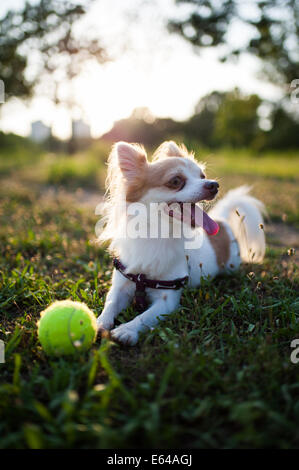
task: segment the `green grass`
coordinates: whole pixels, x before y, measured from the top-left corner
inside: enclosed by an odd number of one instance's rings
[[[86,302],[97,315],[101,312],[111,277],[111,260],[104,250],[94,243],[94,227],[97,219],[91,207],[78,207],[74,189],[87,184],[79,170],[70,176],[68,197],[59,191],[48,194],[50,169],[58,160],[58,155],[49,163],[49,155],[38,164],[20,169],[13,180],[3,175],[0,187],[1,212],[0,217],[0,337],[6,344],[6,363],[0,365],[0,448],[91,448],[176,447],[217,448],[272,447],[287,448],[299,446],[299,408],[298,404],[299,366],[290,362],[291,340],[299,338],[298,273],[293,257],[288,255],[289,244],[268,247],[265,262],[261,266],[247,265],[232,277],[220,277],[213,281],[206,280],[199,289],[185,289],[181,308],[171,315],[135,347],[126,348],[107,341],[96,343],[90,351],[77,358],[52,359],[45,356],[36,336],[36,323],[42,310],[54,300],[69,298]],[[290,175],[279,178],[261,174],[257,171],[232,175],[219,170],[218,174],[225,189],[253,177],[256,183],[254,194],[263,195],[275,220],[288,209],[290,220],[297,220],[297,208],[290,203],[297,186]],[[118,317],[118,322],[126,321],[135,314],[131,306]],[[95,153],[99,163],[98,177],[103,180],[103,155]],[[232,168],[233,160],[223,156],[220,164]],[[74,158],[80,161],[96,158],[88,153]],[[281,193],[286,188],[290,188],[284,199]],[[71,157],[62,157],[69,162]]]
[[[213,167],[216,160],[216,168],[219,173],[227,176],[232,175],[254,175],[268,179],[272,179],[294,181],[298,178],[298,171],[299,155],[295,151],[291,151],[283,153],[267,152],[261,155],[242,149],[238,150],[226,149],[215,151],[215,152],[199,149],[197,155],[208,162],[208,168]]]
[[[42,149],[36,144],[25,138],[12,134],[5,134],[0,131],[0,178],[14,175],[16,172],[28,167],[32,167],[40,161],[43,153]]]
[[[283,220],[295,225],[299,229],[299,193],[297,189],[299,182],[298,172],[299,162],[299,155],[295,152],[278,153],[270,152],[261,155],[257,155],[247,150],[226,149],[214,151],[210,151],[190,144],[189,148],[195,150],[197,158],[207,163],[207,175],[211,178],[217,178],[220,183],[220,196],[230,188],[245,184],[252,186],[254,194],[264,202],[272,220],[279,221]],[[0,150],[0,176],[9,176],[26,183],[28,187],[37,186],[50,186],[59,187],[71,191],[82,188],[92,191],[104,191],[106,159],[111,147],[105,143],[98,142],[87,151],[71,156],[51,153],[43,154],[26,149],[23,161],[20,164],[20,154],[19,147],[7,157],[7,151]]]
[[[105,161],[109,151],[109,148],[105,145],[101,144],[97,144],[89,150],[75,155],[76,156],[58,155],[53,155],[48,156],[47,161],[43,163],[43,167],[46,180],[47,183],[70,188],[79,187],[77,186],[87,187],[91,189],[100,189],[104,190]]]
[[[273,220],[279,221],[283,220],[293,224],[299,229],[299,194],[298,190],[299,178],[298,174],[299,162],[299,154],[295,152],[277,153],[271,152],[260,155],[244,150],[234,150],[230,149],[219,150],[215,152],[197,149],[196,154],[198,158],[207,163],[207,174],[212,178],[216,178],[220,183],[220,195],[225,193],[228,189],[244,184],[251,186],[253,190],[254,195],[262,200],[265,204],[270,217]]]
[[[31,143],[24,145],[21,147],[19,143],[11,149],[9,148],[0,149],[0,178],[6,179],[10,177],[15,181],[21,181],[29,186],[51,186],[62,187],[68,190],[73,190],[82,187],[91,190],[104,191],[106,165],[106,161],[109,150],[109,145],[100,142],[91,147],[89,150],[80,152],[74,155],[69,155],[58,153],[45,152],[40,148]]]

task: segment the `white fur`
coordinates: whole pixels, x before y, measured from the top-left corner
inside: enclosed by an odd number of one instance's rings
[[[261,214],[263,207],[262,203],[248,194],[248,188],[241,187],[227,193],[225,197],[217,203],[210,213],[212,217],[223,221],[226,225],[231,242],[230,256],[225,266],[219,268],[214,250],[207,234],[202,228],[195,229],[195,236],[202,240],[201,248],[186,250],[185,238],[140,238],[134,239],[121,236],[123,225],[127,222],[126,207],[124,199],[126,180],[125,172],[134,173],[134,154],[136,149],[143,153],[143,149],[139,147],[130,148],[128,153],[125,152],[127,144],[122,143],[115,146],[109,159],[108,180],[109,194],[107,195],[106,212],[107,227],[100,238],[104,240],[111,239],[110,251],[117,255],[125,266],[128,273],[142,273],[152,279],[171,280],[189,275],[189,285],[199,287],[202,277],[215,276],[222,271],[229,272],[239,267],[241,260],[258,262],[262,260],[265,250],[264,232],[259,225],[263,223]],[[111,287],[102,313],[97,320],[99,330],[111,330],[112,338],[125,344],[135,345],[140,333],[154,327],[158,321],[176,309],[179,305],[181,290],[169,290],[147,289],[149,308],[129,322],[113,329],[115,319],[121,310],[127,307],[134,297],[135,284],[127,279],[119,272],[114,270]],[[176,195],[178,201],[194,202],[199,200],[205,180],[200,179],[200,166],[191,158],[186,159],[186,187]],[[156,158],[173,158],[181,162],[186,156],[186,148],[177,146],[174,142],[166,142],[157,151]],[[152,186],[140,200],[145,203],[174,200],[174,196],[168,189]],[[124,159],[124,170],[120,169],[120,158]],[[174,168],[177,161],[173,160]],[[172,218],[172,224],[176,223]]]
[[[239,243],[241,256],[242,261],[259,263],[263,260],[265,252],[265,239],[263,227],[263,219],[262,214],[266,213],[265,208],[263,203],[249,194],[250,187],[246,186],[243,186],[229,191],[223,199],[219,201],[209,213],[212,218],[223,218],[227,220],[233,232]]]

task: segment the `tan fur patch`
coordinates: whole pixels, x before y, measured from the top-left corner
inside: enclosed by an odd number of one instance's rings
[[[229,258],[230,254],[230,239],[225,226],[222,222],[218,222],[219,230],[217,234],[208,238],[215,252],[217,260],[218,267],[224,267]]]
[[[134,182],[127,185],[126,196],[126,200],[129,202],[137,202],[150,188],[162,186],[167,183],[167,181],[185,167],[186,163],[186,159],[182,159],[181,157],[169,157],[169,158],[150,163],[145,166],[140,168],[139,175],[135,177]]]

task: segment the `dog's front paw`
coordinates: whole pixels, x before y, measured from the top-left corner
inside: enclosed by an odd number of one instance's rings
[[[101,314],[97,319],[97,324],[98,332],[101,333],[105,331],[108,331],[112,329],[114,325],[114,321],[110,319],[106,318],[104,318]]]
[[[127,345],[131,345],[131,346],[135,345],[138,341],[138,339],[139,335],[137,330],[132,327],[131,327],[126,324],[122,324],[116,328],[111,331],[111,337],[114,341]]]

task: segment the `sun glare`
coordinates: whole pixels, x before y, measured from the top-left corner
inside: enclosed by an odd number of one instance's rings
[[[53,132],[57,137],[65,139],[70,135],[72,118],[82,119],[90,125],[92,137],[97,137],[108,131],[116,120],[128,117],[136,107],[147,107],[155,117],[171,117],[178,120],[186,119],[191,115],[198,100],[206,94],[214,90],[224,91],[238,86],[246,93],[259,93],[269,100],[277,95],[277,89],[255,77],[259,65],[255,59],[244,56],[242,60],[242,66],[230,64],[218,64],[216,50],[202,51],[200,55],[194,53],[192,46],[176,35],[168,35],[162,18],[158,15],[154,4],[148,4],[142,16],[128,26],[128,7],[117,0],[115,9],[109,8],[110,2],[96,2],[92,15],[87,16],[86,21],[81,27],[85,31],[93,27],[109,35],[109,50],[119,48],[125,40],[124,35],[127,27],[128,45],[121,54],[116,54],[112,61],[100,66],[91,60],[80,74],[68,83],[60,81],[60,95],[72,102],[72,114],[66,105],[55,107],[47,96],[46,87],[41,87],[32,102],[26,106],[16,99],[3,106],[1,120],[1,130],[15,132],[25,135],[30,133],[31,122],[41,120],[52,127]],[[138,0],[132,0],[129,5],[131,10],[138,7]],[[110,37],[112,31],[115,37]],[[168,10],[171,4],[169,0]]]

